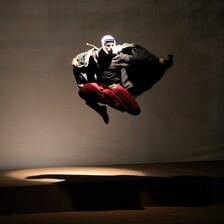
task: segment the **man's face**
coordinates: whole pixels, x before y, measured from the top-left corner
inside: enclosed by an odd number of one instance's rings
[[[109,42],[105,44],[105,49],[108,54],[112,54],[113,53],[113,49],[114,43],[113,42]]]

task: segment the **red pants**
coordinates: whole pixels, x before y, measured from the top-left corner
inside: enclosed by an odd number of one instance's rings
[[[130,94],[129,91],[120,85],[115,88],[108,88],[108,86],[103,84],[104,85],[99,85],[96,83],[88,83],[79,89],[79,96],[87,102],[97,102],[109,105],[113,108],[123,112],[125,111],[133,115],[138,115],[141,111],[139,106],[136,100],[135,101],[135,97]]]

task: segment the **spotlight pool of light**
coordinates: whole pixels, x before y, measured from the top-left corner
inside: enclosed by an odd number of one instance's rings
[[[74,181],[77,176],[77,179],[81,177],[97,177],[132,176],[145,176],[144,172],[140,170],[135,170],[126,168],[118,167],[108,167],[61,167],[41,168],[29,169],[13,170],[5,171],[0,182],[0,187],[4,183],[15,186],[34,185],[54,184],[66,181],[67,177],[73,178]]]

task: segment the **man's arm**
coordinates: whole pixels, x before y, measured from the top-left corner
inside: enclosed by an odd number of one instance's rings
[[[93,57],[92,56],[94,49],[90,49],[92,50],[78,54],[75,58],[74,57],[71,64],[73,67],[73,73],[75,77],[77,83],[79,87],[80,88],[86,84],[86,83],[95,82],[96,80],[93,63],[94,63]]]

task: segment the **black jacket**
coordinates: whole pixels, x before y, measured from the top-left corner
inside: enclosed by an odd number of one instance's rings
[[[134,95],[139,95],[145,91],[149,89],[157,82],[163,77],[164,71],[160,63],[159,64],[159,59],[143,47],[137,44],[128,44],[126,43],[122,45],[122,50],[115,55],[110,58],[105,58],[101,56],[102,49],[93,48],[76,56],[79,66],[73,68],[74,75],[77,83],[80,88],[87,83],[91,82],[106,83],[110,84],[119,82],[122,86],[126,88]]]

